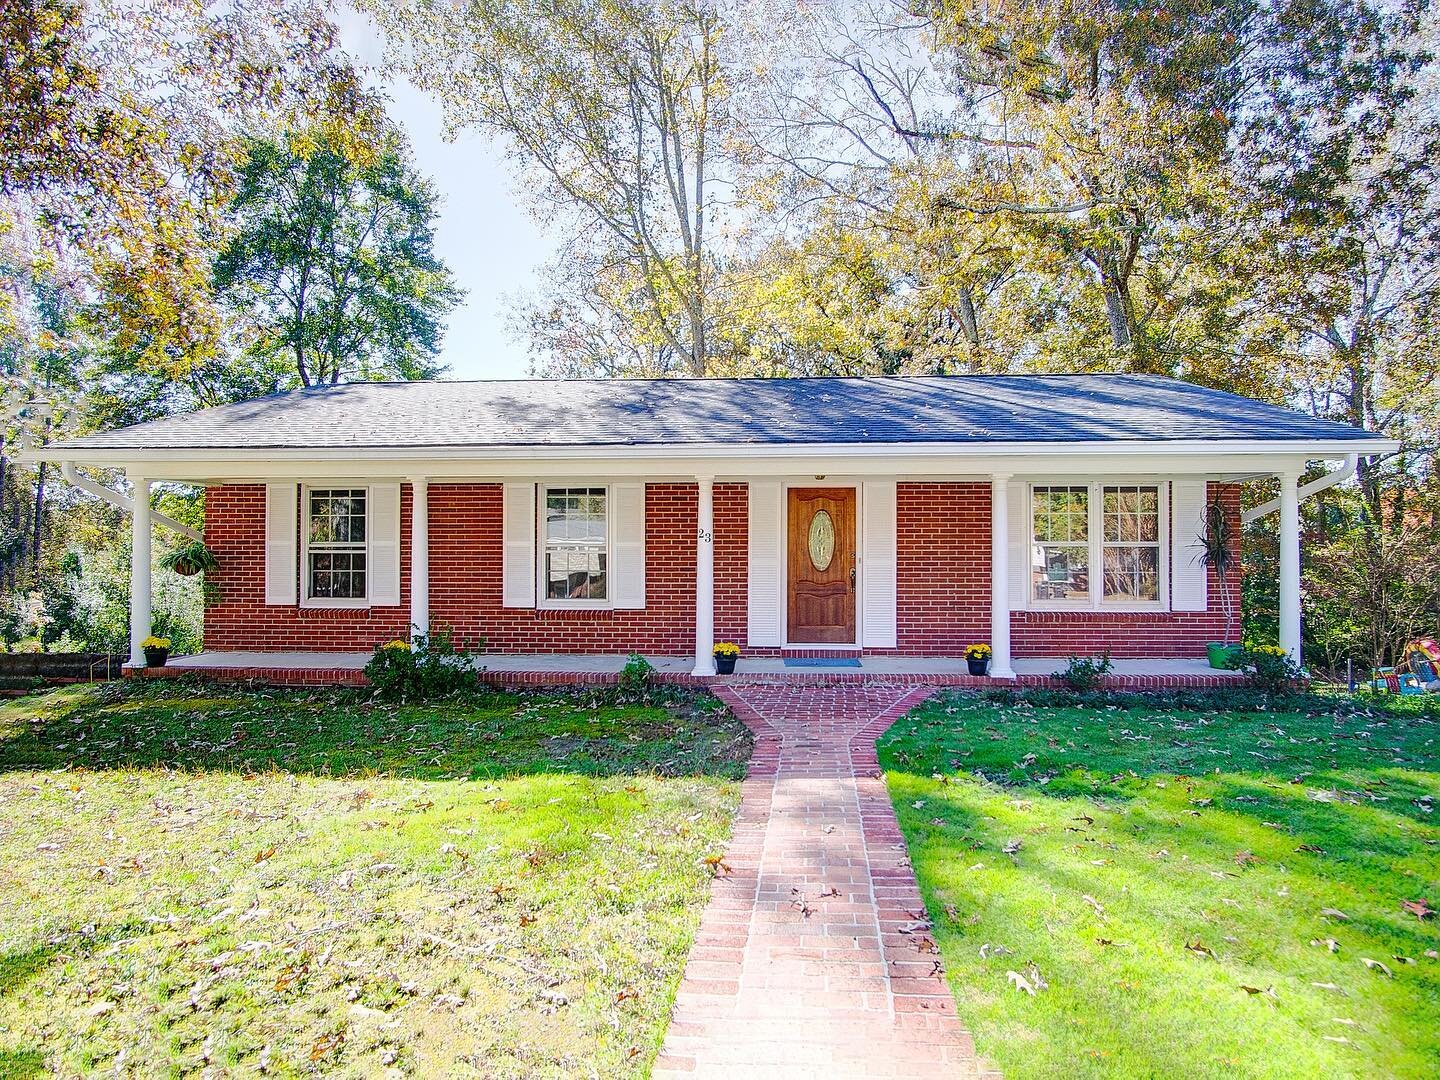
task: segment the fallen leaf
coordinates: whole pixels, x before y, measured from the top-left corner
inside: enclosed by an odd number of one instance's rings
[[[1418,900],[1403,900],[1401,905],[1403,910],[1408,913],[1415,914],[1418,919],[1422,920],[1434,914],[1434,910],[1430,908],[1426,899],[1423,898]]]
[[[328,1056],[343,1043],[344,1037],[342,1033],[335,1033],[329,1035],[325,1035],[316,1040],[311,1049],[310,1056],[311,1061],[318,1061]]]
[[[1326,907],[1320,910],[1320,915],[1323,917],[1334,918],[1342,920],[1348,920],[1349,916],[1339,909]]]
[[[1211,949],[1197,940],[1186,944],[1185,949],[1194,953],[1214,959],[1215,955]]]
[[[1008,842],[1003,846],[1002,851],[1006,854],[1015,854],[1021,849],[1022,843],[1019,839],[1015,839]]]
[[[1259,863],[1260,859],[1251,852],[1247,850],[1242,850],[1237,852],[1233,857],[1234,862],[1239,865],[1244,866],[1254,865]]]
[[[1011,970],[1006,973],[1008,981],[1020,991],[1028,995],[1033,997],[1036,993],[1035,989],[1028,980],[1018,972]]]
[[[1393,974],[1389,967],[1382,962],[1361,956],[1361,961],[1368,969],[1379,971],[1387,977],[1393,978]]]
[[[253,859],[253,863],[257,864],[269,860],[277,851],[277,846],[271,846],[257,852]]]

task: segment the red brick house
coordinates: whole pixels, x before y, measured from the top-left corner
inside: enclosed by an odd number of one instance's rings
[[[156,481],[206,485],[205,541],[219,561],[205,623],[206,652],[369,652],[380,642],[441,625],[492,653],[693,656],[694,674],[712,673],[712,642],[736,641],[747,656],[957,657],[972,641],[994,644],[993,676],[1009,677],[1020,659],[1106,651],[1120,658],[1199,658],[1225,628],[1219,584],[1196,557],[1207,503],[1217,499],[1239,527],[1239,481],[1281,477],[1283,644],[1299,656],[1299,478],[1307,463],[1389,451],[1394,444],[1363,431],[1174,380],[1139,376],[1083,375],[865,379],[437,382],[322,386],[125,428],[45,448],[72,481],[104,497],[122,498],[78,474],[77,465],[123,469],[134,491],[147,496]],[[149,552],[154,514],[143,497],[134,504],[133,664],[150,626]]]

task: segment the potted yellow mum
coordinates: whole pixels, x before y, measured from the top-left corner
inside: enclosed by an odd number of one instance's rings
[[[715,645],[713,649],[713,653],[717,674],[726,675],[733,674],[740,651],[739,646],[729,642],[723,642]]]
[[[987,675],[992,655],[992,647],[984,642],[967,646],[965,653],[969,675],[982,676]]]
[[[142,641],[141,646],[146,659],[146,667],[163,667],[167,662],[171,646],[171,640],[166,637],[159,637],[152,635]]]

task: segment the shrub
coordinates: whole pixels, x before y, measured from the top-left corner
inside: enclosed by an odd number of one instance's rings
[[[655,671],[654,667],[639,653],[631,653],[628,658],[620,674],[618,683],[621,693],[630,696],[643,696],[649,688]]]
[[[1254,684],[1268,695],[1293,688],[1302,677],[1302,671],[1294,662],[1286,650],[1276,645],[1247,645],[1241,655],[1240,668],[1249,674]]]
[[[1095,656],[1082,658],[1071,654],[1066,668],[1052,674],[1070,689],[1081,693],[1090,692],[1099,688],[1102,679],[1114,668],[1108,650]]]
[[[377,696],[387,700],[417,701],[449,695],[475,686],[475,672],[469,653],[455,646],[450,632],[442,630],[426,635],[417,635],[412,642],[393,640],[377,647],[363,671]]]

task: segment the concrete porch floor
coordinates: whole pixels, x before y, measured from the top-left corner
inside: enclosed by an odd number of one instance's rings
[[[715,677],[719,683],[753,680],[886,682],[967,686],[1008,685],[1000,680],[969,675],[963,657],[861,656],[859,666],[830,666],[811,660],[804,666],[787,666],[781,657],[741,658],[734,676]],[[312,683],[356,683],[364,680],[361,672],[370,654],[351,652],[207,652],[196,655],[172,658],[165,669],[146,669],[148,678],[191,673],[223,678]],[[628,659],[620,654],[486,654],[475,659],[483,680],[492,683],[561,684],[602,684],[614,681]],[[1204,660],[1188,658],[1117,659],[1106,684],[1116,688],[1217,687],[1243,679],[1242,673],[1212,669]],[[1046,685],[1067,662],[1062,658],[1016,658],[1013,663],[1020,685]],[[693,660],[689,657],[647,657],[663,681],[683,683],[706,681],[692,677]]]

